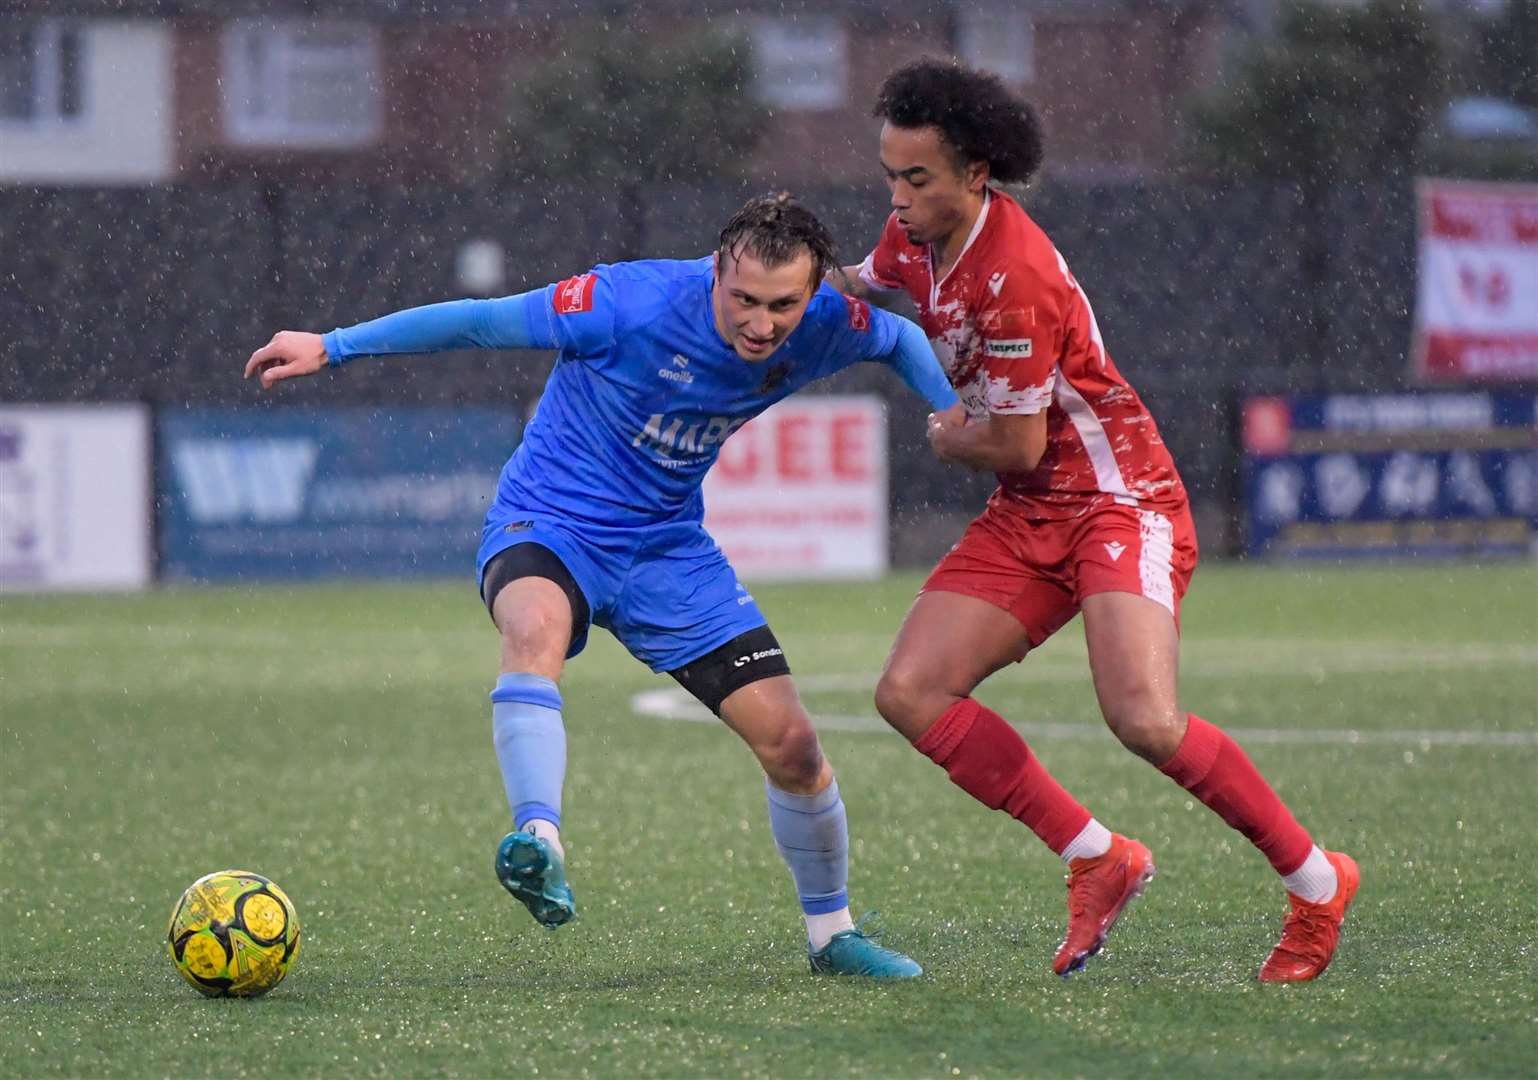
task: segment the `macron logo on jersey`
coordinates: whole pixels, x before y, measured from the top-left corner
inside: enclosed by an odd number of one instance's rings
[[[1033,339],[1024,339],[996,340],[984,340],[983,345],[983,350],[986,355],[1006,359],[1027,359],[1032,356],[1033,346]]]
[[[576,314],[590,311],[592,307],[595,275],[590,272],[563,281],[558,284],[554,296],[554,306],[557,314]]]
[[[846,295],[844,298],[849,309],[849,325],[851,329],[860,332],[868,331],[870,324],[870,310],[868,304],[861,300]]]
[[[995,272],[989,279],[987,283],[989,289],[995,297],[999,297],[1005,281],[1007,274],[1003,272]]]

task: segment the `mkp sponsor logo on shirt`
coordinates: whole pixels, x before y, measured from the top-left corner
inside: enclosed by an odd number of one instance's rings
[[[671,457],[676,454],[701,455],[711,454],[720,443],[749,420],[748,416],[738,418],[715,416],[707,419],[698,417],[686,418],[654,414],[648,420],[642,431],[636,434],[632,441],[632,446],[653,451],[665,457]]]

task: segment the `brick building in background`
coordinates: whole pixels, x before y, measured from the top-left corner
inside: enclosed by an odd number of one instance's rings
[[[596,32],[595,5],[566,2],[437,2],[425,18],[417,5],[374,0],[257,3],[246,0],[20,0],[0,26],[0,184],[80,185],[213,182],[231,178],[476,183],[493,167],[499,148],[494,134],[512,106],[512,84],[576,34]],[[1049,167],[1060,175],[1087,178],[1137,177],[1158,171],[1170,162],[1182,99],[1217,78],[1225,48],[1250,30],[1245,5],[1217,0],[974,0],[911,5],[839,0],[803,4],[663,2],[606,6],[614,31],[635,39],[637,49],[703,26],[739,31],[751,43],[756,75],[750,91],[771,113],[750,173],[783,184],[872,182],[870,99],[886,70],[920,55],[948,55],[995,71],[1039,105],[1050,137]]]

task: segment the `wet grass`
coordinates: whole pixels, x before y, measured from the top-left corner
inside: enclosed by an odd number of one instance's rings
[[[1531,565],[1299,569],[1204,568],[1186,608],[1186,704],[1218,724],[1255,733],[1250,752],[1320,839],[1357,855],[1365,881],[1336,964],[1318,984],[1278,989],[1253,982],[1284,908],[1264,861],[1204,809],[1100,730],[1077,627],[986,687],[984,700],[1029,726],[1039,756],[1106,822],[1152,845],[1162,873],[1084,976],[1062,983],[1046,970],[1064,918],[1060,865],[1015,823],[974,805],[894,735],[875,729],[861,684],[876,671],[917,582],[756,589],[798,672],[809,676],[808,705],[844,723],[824,736],[850,807],[855,905],[883,910],[887,939],[923,961],[928,975],[911,986],[863,986],[808,977],[790,883],[769,839],[759,779],[749,755],[719,727],[635,716],[631,695],[663,686],[600,633],[566,678],[570,748],[566,836],[582,919],[555,934],[538,929],[495,885],[489,863],[507,818],[488,735],[495,640],[471,590],[460,585],[170,590],[141,596],[0,599],[0,1073],[14,1075],[235,1075],[956,1076],[1521,1075],[1538,1065],[1538,881],[1533,858],[1538,750],[1538,575]],[[160,940],[175,896],[197,875],[234,864],[270,875],[293,895],[304,923],[305,949],[289,980],[263,1000],[203,1001],[176,978]],[[1507,744],[1444,745],[1424,732],[1505,733]]]

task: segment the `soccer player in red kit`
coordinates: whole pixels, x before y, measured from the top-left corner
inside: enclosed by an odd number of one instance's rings
[[[876,706],[887,721],[983,805],[1005,811],[1032,829],[1068,866],[1069,921],[1052,968],[1068,976],[1101,949],[1115,920],[1155,873],[1148,847],[1108,830],[1051,776],[1013,727],[969,695],[987,676],[1025,655],[1082,612],[1092,679],[1106,723],[1124,746],[1156,766],[1255,844],[1282,878],[1291,902],[1280,940],[1259,971],[1261,981],[1312,980],[1328,966],[1360,877],[1351,857],[1319,848],[1232,738],[1177,704],[1178,610],[1198,557],[1186,492],[1150,413],[1110,359],[1088,299],[1052,242],[1018,203],[993,185],[1029,180],[1042,162],[1040,127],[1032,109],[991,76],[946,63],[925,60],[894,71],[881,87],[873,114],[883,120],[879,149],[894,208],[875,249],[861,266],[844,268],[842,285],[861,294],[907,291],[962,403],[930,418],[929,441],[942,460],[997,473],[1000,487],[925,583],[902,626],[876,691]]]

